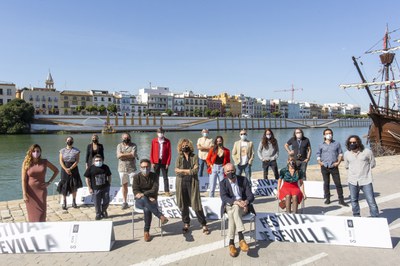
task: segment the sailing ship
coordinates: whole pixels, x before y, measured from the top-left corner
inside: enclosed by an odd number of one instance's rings
[[[396,79],[396,74],[399,78],[400,73],[395,73],[393,65],[398,67],[394,51],[399,50],[400,46],[390,47],[390,34],[400,30],[400,28],[391,32],[387,29],[383,38],[383,49],[377,50],[368,50],[365,54],[379,54],[380,60],[382,67],[379,72],[381,76],[381,81],[367,82],[359,67],[358,59],[353,56],[352,59],[354,64],[361,79],[361,83],[340,85],[343,89],[353,87],[360,89],[365,89],[370,99],[369,113],[368,114],[372,121],[368,134],[368,137],[371,148],[374,152],[380,154],[384,153],[393,154],[400,154],[400,116],[399,95],[398,88],[396,84],[400,83],[400,78]],[[390,93],[394,94],[393,101],[393,105],[391,105],[390,98]],[[400,43],[400,40],[395,41]]]

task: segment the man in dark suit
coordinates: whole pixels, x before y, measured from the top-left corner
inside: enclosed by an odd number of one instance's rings
[[[242,252],[247,252],[249,248],[243,236],[244,226],[242,220],[242,216],[250,212],[255,213],[253,205],[251,204],[254,200],[254,196],[251,190],[249,182],[246,177],[236,175],[234,165],[228,162],[224,167],[224,171],[227,177],[220,182],[220,195],[222,202],[222,215],[225,211],[228,216],[228,220],[229,252],[232,257],[236,257],[238,253],[234,243],[235,230],[237,230],[239,238],[239,246]]]

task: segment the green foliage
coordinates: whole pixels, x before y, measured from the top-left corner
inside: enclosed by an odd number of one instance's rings
[[[91,105],[90,106],[86,106],[85,110],[89,112],[89,114],[93,114],[91,113],[94,112],[98,110],[99,109],[95,106]]]
[[[107,106],[107,109],[109,112],[113,113],[117,113],[117,106],[115,104],[111,104]],[[106,109],[102,104],[101,106],[100,106],[98,111],[101,113],[103,113]],[[101,108],[104,107],[104,111],[102,108],[100,111],[100,107]]]
[[[357,115],[343,114],[339,114],[335,117],[337,118],[346,119],[350,118],[351,119],[368,118],[368,115],[364,114],[366,115]]]
[[[220,110],[216,109],[215,109],[211,111],[211,116],[214,117],[219,117],[220,115]]]
[[[171,109],[168,109],[164,112],[168,114],[168,116],[172,116],[173,112]]]
[[[212,111],[210,109],[206,108],[204,112],[204,115],[208,117],[213,116],[211,115]]]
[[[15,99],[4,105],[0,106],[0,134],[14,134],[29,133],[30,129],[30,126],[33,121],[34,117],[34,108],[31,103],[27,103],[23,100],[19,99]]]
[[[283,114],[280,112],[272,112],[272,116],[277,118],[281,116]]]

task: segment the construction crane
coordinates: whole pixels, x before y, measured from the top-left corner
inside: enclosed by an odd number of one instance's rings
[[[290,89],[280,90],[276,90],[273,92],[291,92],[291,101],[294,102],[294,91],[301,91],[304,89],[300,88],[294,88],[294,86],[292,83],[292,88]]]

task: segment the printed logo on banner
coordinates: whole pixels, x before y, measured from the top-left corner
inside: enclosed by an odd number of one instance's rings
[[[255,196],[276,196],[277,180],[262,179],[258,179],[254,180],[253,178],[252,183],[252,191]]]

